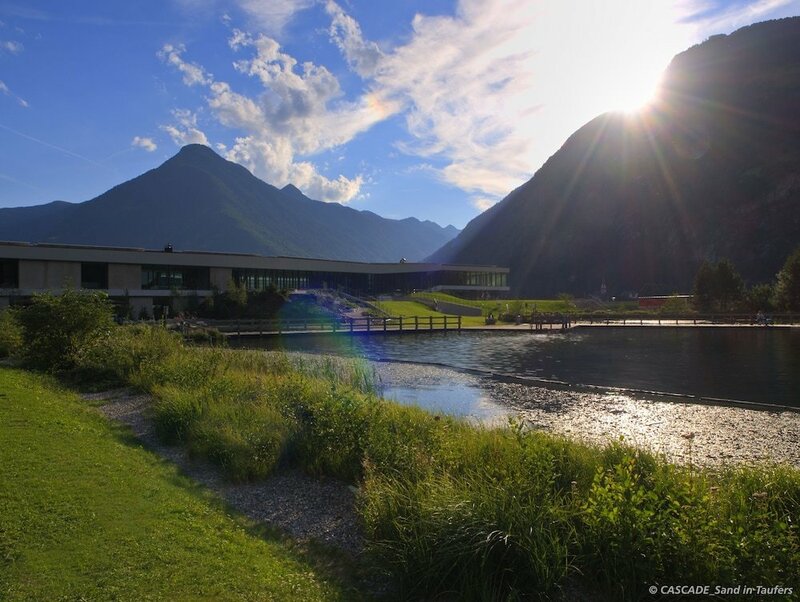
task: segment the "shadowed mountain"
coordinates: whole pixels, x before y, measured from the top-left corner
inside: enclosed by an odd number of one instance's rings
[[[398,220],[386,219],[368,211],[359,211],[339,205],[312,200],[291,184],[281,190],[258,179],[242,166],[225,160],[205,145],[189,145],[159,167],[115,187],[92,200],[77,204],[57,202],[44,205],[0,210],[0,240],[160,248],[169,242],[177,249],[237,252],[364,261],[397,262],[402,256],[412,261],[421,259],[455,236],[459,230],[412,218]]]
[[[525,295],[596,294],[604,279],[612,295],[634,290],[642,294],[689,291],[697,267],[703,259],[730,258],[749,282],[770,280],[800,240],[800,17],[755,24],[728,35],[715,36],[675,57],[666,71],[658,101],[638,114],[607,113],[598,117],[576,131],[528,182],[469,223],[461,234],[431,256],[434,261],[510,265],[514,292]]]

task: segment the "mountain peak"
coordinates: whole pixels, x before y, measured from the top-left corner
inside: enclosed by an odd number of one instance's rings
[[[177,156],[203,156],[207,157],[212,155],[219,158],[219,155],[212,149],[209,146],[195,143],[196,144],[187,144],[180,149]]]
[[[281,190],[283,193],[293,197],[299,197],[297,196],[305,197],[302,191],[294,185],[290,183],[283,187]]]

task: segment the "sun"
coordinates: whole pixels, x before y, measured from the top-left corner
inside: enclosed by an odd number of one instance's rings
[[[608,92],[608,106],[613,110],[628,113],[638,112],[646,107],[656,99],[660,81],[660,73],[654,77],[651,73],[631,74],[631,77],[620,82]]]

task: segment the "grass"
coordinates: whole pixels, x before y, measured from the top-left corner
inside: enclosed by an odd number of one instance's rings
[[[133,444],[74,395],[57,387],[51,379],[14,369],[0,367],[0,600],[60,599],[188,599],[309,600],[349,599],[356,594],[318,572],[311,564],[279,540],[258,536],[251,526],[231,516],[222,506],[150,453]]]
[[[527,299],[477,300],[470,300],[442,293],[418,292],[411,296],[428,299],[436,299],[468,306],[481,308],[484,316],[491,312],[496,316],[505,312],[507,304],[511,313],[518,313],[511,310],[519,305],[520,311],[525,308],[525,313],[530,314],[534,306],[538,312],[551,312],[555,313],[575,310],[574,306],[562,300],[555,299],[539,299],[535,300]]]
[[[416,316],[421,318],[436,317],[440,318],[445,315],[453,315],[435,311],[424,304],[412,301],[380,301],[375,303],[381,310],[390,316],[397,317],[414,317]],[[485,319],[481,316],[462,316],[462,326],[485,326]]]
[[[358,507],[367,532],[372,563],[392,577],[399,598],[485,600],[553,597],[576,588],[597,597],[630,600],[646,597],[649,586],[662,584],[771,585],[800,589],[800,470],[784,466],[733,466],[718,470],[670,464],[660,457],[616,441],[602,448],[531,430],[516,421],[503,428],[489,428],[377,398],[374,375],[364,363],[328,358],[183,346],[180,339],[157,329],[113,327],[75,351],[70,374],[86,381],[98,376],[152,393],[154,419],[160,436],[218,464],[230,480],[256,480],[286,465],[345,480],[359,486]],[[145,597],[215,597],[229,587],[242,598],[258,590],[263,597],[339,595],[342,591],[274,542],[255,540],[147,454],[126,446],[72,397],[60,403],[32,376],[10,370],[12,403],[1,399],[0,483],[13,482],[10,494],[0,489],[0,585],[14,597],[75,597],[82,587],[117,588]],[[145,584],[140,575],[152,569],[150,578]],[[54,576],[62,564],[64,578]]]

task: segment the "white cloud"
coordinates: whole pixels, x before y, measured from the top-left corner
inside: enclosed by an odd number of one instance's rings
[[[701,24],[704,29],[713,33],[721,33],[765,18],[771,14],[784,8],[797,3],[797,0],[757,0],[743,3],[731,3],[731,5],[722,7],[712,2],[706,1],[691,3],[691,11],[696,17],[696,21]]]
[[[364,39],[359,24],[342,10],[335,2],[329,0],[326,4],[326,10],[332,20],[329,32],[331,40],[339,47],[352,69],[360,75],[365,77],[374,75],[380,63],[384,56],[376,43]]]
[[[14,99],[17,103],[19,105],[24,108],[28,108],[29,104],[26,100],[13,93],[7,85],[0,79],[0,94],[7,96]]]
[[[472,205],[481,212],[486,210],[493,206],[497,203],[497,199],[493,199],[482,197],[476,197],[471,200]]]
[[[228,43],[234,51],[246,51],[251,54],[233,63],[238,72],[258,80],[263,88],[262,95],[251,97],[235,91],[228,82],[213,79],[201,66],[188,63],[182,58],[183,48],[166,47],[158,55],[184,75],[184,83],[190,86],[201,82],[209,92],[206,101],[217,121],[224,126],[241,133],[226,153],[226,157],[245,165],[257,175],[278,186],[293,183],[315,199],[345,203],[357,197],[363,180],[360,176],[327,178],[319,173],[314,164],[307,160],[297,161],[297,156],[307,156],[345,143],[396,109],[390,101],[375,94],[367,94],[356,101],[344,101],[338,80],[324,67],[307,62],[301,64],[292,56],[284,52],[275,40],[263,35],[254,36],[239,30],[234,30]],[[197,77],[185,78],[190,66]],[[165,130],[176,139],[175,132],[164,126]]]
[[[176,109],[171,112],[176,121],[175,124],[160,125],[160,129],[168,134],[176,145],[183,146],[189,144],[198,144],[209,145],[209,142],[204,132],[197,128],[197,115],[188,109]]]
[[[0,41],[0,49],[1,49],[11,54],[17,54],[21,53],[24,49],[23,44],[16,41],[7,40],[3,41]]]
[[[317,0],[237,0],[237,4],[253,19],[255,25],[268,33],[277,34],[288,24],[297,12],[307,9],[315,4]]]
[[[148,152],[152,152],[157,150],[157,145],[152,138],[146,137],[135,136],[132,140],[131,145],[135,147],[142,148]]]
[[[183,75],[183,82],[188,86],[192,86],[201,84],[205,85],[211,82],[211,75],[205,72],[203,68],[195,64],[185,62],[181,56],[185,49],[183,45],[174,46],[170,44],[165,44],[157,54],[157,56],[180,71]]]

